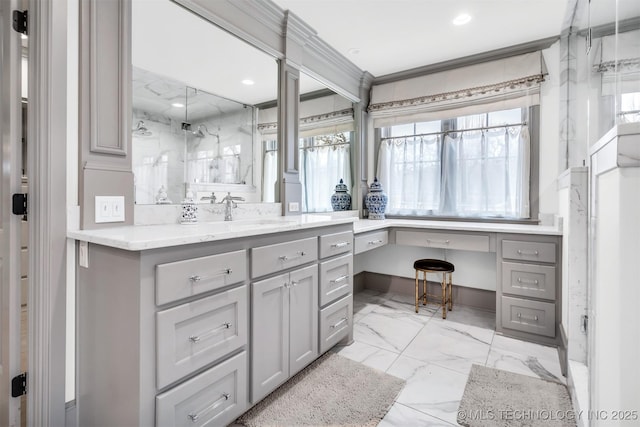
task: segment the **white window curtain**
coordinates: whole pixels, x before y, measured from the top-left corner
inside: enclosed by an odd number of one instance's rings
[[[270,150],[265,150],[263,161],[263,186],[262,190],[263,198],[263,202],[275,202],[275,187],[277,179],[277,152],[274,148]]]
[[[529,218],[529,181],[530,147],[529,132],[526,125],[480,131],[451,133],[445,136],[423,137],[413,137],[397,140],[383,141],[379,150],[378,177],[389,198],[387,213],[393,215],[425,215],[471,217]],[[468,122],[464,127],[473,128],[478,124]]]
[[[350,151],[349,144],[344,144],[300,149],[300,178],[302,186],[302,212],[325,212],[332,211],[331,198],[339,181],[343,179],[347,188],[351,188],[352,178],[351,180]],[[307,138],[312,141],[316,138]]]
[[[441,173],[441,136],[431,137],[410,137],[386,141],[381,144],[378,160],[378,178],[388,197],[387,213],[402,215],[433,214],[440,211]]]

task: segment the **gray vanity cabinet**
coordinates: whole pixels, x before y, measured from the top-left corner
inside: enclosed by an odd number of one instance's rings
[[[88,267],[78,266],[77,342],[82,351],[77,353],[77,407],[78,425],[149,426],[227,425],[248,409],[319,356],[320,322],[326,330],[322,335],[323,351],[351,333],[352,299],[350,281],[352,273],[351,224],[345,223],[291,231],[135,251],[120,249],[92,243],[88,245]],[[320,304],[320,275],[325,282],[324,287],[330,299],[325,306]],[[328,256],[318,261],[319,252]]]
[[[498,261],[497,276],[498,274],[497,311],[496,330],[500,333],[518,338],[547,344],[556,345],[559,339],[558,333],[561,314],[561,287],[557,285],[561,277],[561,239],[555,236],[533,235],[501,235],[498,240],[497,257]]]
[[[252,316],[252,400],[253,404],[261,399],[290,377],[317,358],[318,354],[317,338],[318,334],[317,312],[318,302],[318,266],[314,264],[306,267],[253,283],[251,300],[253,309]]]

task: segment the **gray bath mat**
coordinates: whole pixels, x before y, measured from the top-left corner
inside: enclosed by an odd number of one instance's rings
[[[376,426],[388,411],[404,384],[404,380],[392,376],[331,352],[328,352],[295,376],[238,419],[236,423],[249,427],[268,426]]]
[[[527,426],[564,427],[576,427],[575,414],[572,409],[570,397],[566,386],[560,383],[536,378],[473,364],[458,411],[457,421],[460,425],[470,427],[523,427]]]

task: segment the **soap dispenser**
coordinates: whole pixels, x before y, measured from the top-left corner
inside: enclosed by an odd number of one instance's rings
[[[181,224],[193,224],[197,223],[197,213],[198,209],[197,205],[194,200],[193,192],[189,188],[186,193],[186,198],[182,201],[181,206],[182,207],[180,221]]]

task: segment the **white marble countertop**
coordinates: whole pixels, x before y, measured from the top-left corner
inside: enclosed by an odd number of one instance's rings
[[[261,235],[286,231],[299,230],[339,224],[350,223],[357,221],[358,217],[333,217],[329,215],[322,215],[304,214],[299,216],[287,216],[273,217],[251,220],[204,222],[193,224],[137,225],[91,230],[76,230],[67,232],[67,237],[82,241],[133,251],[143,250],[206,242]]]
[[[518,224],[492,223],[398,219],[373,220],[359,219],[353,216],[335,215],[329,214],[305,214],[298,216],[281,216],[249,220],[204,222],[193,224],[137,225],[91,230],[75,230],[67,232],[67,236],[74,239],[132,251],[151,249],[253,236],[340,224],[353,223],[354,234],[396,227],[437,230],[443,230],[550,235],[563,235],[561,226],[549,226]]]
[[[396,219],[374,220],[362,219],[354,222],[354,233],[356,234],[393,227],[398,227],[422,229],[462,231],[483,232],[510,233],[548,235],[562,235],[562,229],[560,225],[546,226],[540,225],[497,223],[452,221],[417,220],[405,219]]]

